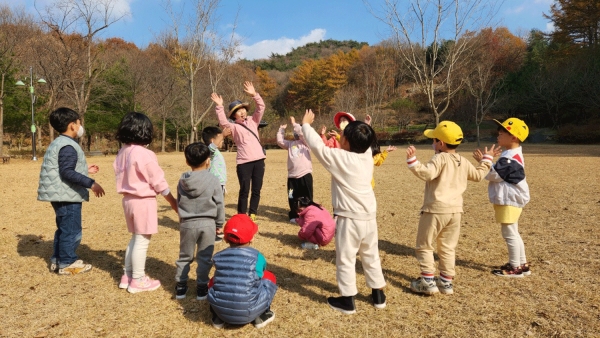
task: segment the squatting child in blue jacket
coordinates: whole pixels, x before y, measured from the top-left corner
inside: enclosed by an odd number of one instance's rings
[[[241,325],[252,322],[256,328],[262,328],[275,319],[275,313],[269,309],[277,288],[275,275],[266,269],[267,262],[264,256],[257,250],[250,247],[253,237],[259,229],[247,214],[237,214],[229,219],[224,228],[224,240],[230,244],[229,248],[221,251],[213,256],[215,270],[214,277],[209,281],[208,301],[210,305],[213,327],[220,329],[227,323]]]

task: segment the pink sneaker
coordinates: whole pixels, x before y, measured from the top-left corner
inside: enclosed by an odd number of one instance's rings
[[[132,280],[132,277],[130,277],[125,274],[121,277],[121,278],[119,286],[120,289],[127,289],[129,286]]]
[[[127,289],[128,292],[132,293],[136,293],[146,291],[153,291],[159,288],[161,285],[160,281],[152,279],[147,276],[145,276],[136,279],[132,279]]]

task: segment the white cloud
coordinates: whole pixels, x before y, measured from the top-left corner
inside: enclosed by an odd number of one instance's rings
[[[318,28],[319,29],[314,29],[307,35],[303,36],[298,39],[294,39],[283,37],[276,40],[263,40],[251,45],[241,45],[241,57],[250,60],[268,58],[272,53],[284,55],[291,51],[294,48],[299,47],[311,42],[317,42],[323,39],[327,30]]]
[[[114,0],[113,14],[117,17],[119,17],[125,15],[131,16],[131,8],[130,4],[136,0]]]
[[[554,31],[555,29],[555,27],[553,23],[551,22],[546,24],[546,32],[549,33]]]

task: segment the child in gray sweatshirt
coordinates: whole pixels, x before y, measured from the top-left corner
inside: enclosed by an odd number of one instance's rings
[[[177,198],[180,223],[180,251],[179,258],[176,262],[176,299],[182,299],[186,298],[188,274],[195,253],[197,261],[197,301],[206,299],[208,292],[209,273],[212,266],[212,259],[216,235],[221,234],[225,218],[223,192],[219,180],[207,170],[210,165],[210,150],[204,143],[192,143],[185,148],[186,163],[191,167],[191,171],[183,173],[179,181]]]

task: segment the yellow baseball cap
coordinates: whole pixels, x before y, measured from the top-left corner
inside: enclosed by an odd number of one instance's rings
[[[529,129],[527,125],[526,125],[524,121],[517,118],[510,118],[501,123],[500,121],[494,119],[493,121],[502,127],[508,132],[512,135],[516,137],[522,142],[527,138],[529,133]]]
[[[454,145],[460,144],[463,138],[463,133],[461,128],[455,123],[451,121],[441,121],[435,129],[427,129],[424,131],[424,135],[429,138],[433,138],[438,139],[442,141],[447,144]]]

